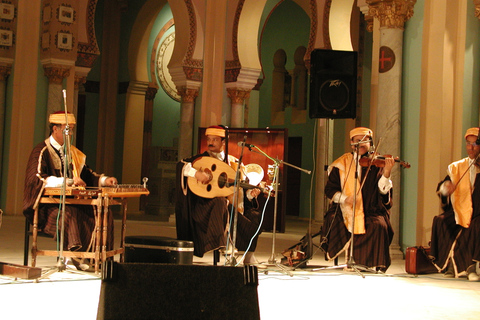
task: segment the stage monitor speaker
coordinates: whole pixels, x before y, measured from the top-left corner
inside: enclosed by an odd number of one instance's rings
[[[235,319],[260,319],[257,287],[258,283],[258,270],[255,266],[238,267],[164,264],[152,263],[120,263],[111,261],[102,264],[102,280],[97,319]]]
[[[314,49],[311,54],[310,93],[309,114],[310,118],[329,118],[333,119],[346,118],[356,118],[356,112],[357,52],[353,51],[343,51],[319,49]]]

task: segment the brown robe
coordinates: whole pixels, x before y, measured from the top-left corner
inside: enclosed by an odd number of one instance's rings
[[[365,234],[354,234],[353,259],[356,264],[368,267],[375,267],[383,271],[387,270],[391,263],[391,259],[389,249],[394,234],[389,217],[389,210],[391,207],[391,199],[392,189],[385,195],[381,194],[378,188],[378,182],[383,173],[383,168],[372,166],[371,167],[361,191],[364,217]],[[348,230],[345,224],[340,205],[332,202],[324,217],[324,224],[321,231],[322,237],[322,242],[321,247],[325,253],[327,261],[335,258],[347,250],[347,257],[349,257],[349,246],[351,238],[351,234]],[[328,177],[327,183],[325,187],[325,195],[331,200],[336,192],[342,192],[339,168],[333,167]],[[362,167],[362,172],[359,172],[359,176],[363,179],[367,171],[367,167]]]
[[[175,210],[176,222],[177,238],[181,240],[194,241],[194,255],[202,258],[205,253],[219,248],[226,247],[227,243],[227,223],[230,219],[231,206],[227,206],[227,199],[220,197],[210,199],[199,197],[189,190],[187,184],[187,177],[183,177],[183,169],[186,162],[192,162],[196,159],[202,156],[210,156],[207,151],[193,157],[177,163],[176,206]],[[254,252],[261,229],[256,235],[261,218],[261,215],[256,209],[257,204],[256,199],[250,201],[245,195],[244,200],[244,214],[238,214],[237,231],[235,246],[238,250],[243,251],[248,250]]]
[[[480,260],[480,178],[478,173],[475,179],[473,191],[471,194],[472,212],[471,220],[468,222],[469,228],[462,227],[456,220],[455,214],[450,197],[444,197],[440,195],[443,213],[434,217],[432,226],[431,247],[430,253],[434,263],[440,271],[446,270],[448,265],[449,258],[451,256],[454,270],[456,276],[464,275],[469,266]],[[452,179],[448,176],[438,184],[437,192],[443,182]],[[468,172],[463,178],[469,180]]]
[[[26,169],[23,206],[23,213],[30,223],[33,223],[34,210],[34,206],[38,198],[39,193],[43,191],[43,187],[45,179],[50,176],[62,177],[63,173],[60,155],[56,149],[52,146],[48,139],[38,144],[31,152]],[[65,208],[65,219],[64,250],[80,250],[85,251],[90,244],[95,224],[94,207],[86,205],[67,205]],[[39,220],[38,225],[40,230],[58,240],[60,235],[57,226],[57,220],[60,229],[59,205],[39,204]],[[80,176],[85,183],[90,187],[98,187],[100,176],[85,165],[81,172]],[[113,217],[110,211],[108,214],[108,233],[107,246],[109,250],[113,247]]]

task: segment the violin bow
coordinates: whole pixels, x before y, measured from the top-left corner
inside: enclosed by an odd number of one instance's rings
[[[480,158],[480,153],[479,153],[474,160],[467,168],[459,179],[455,184],[455,188],[458,184],[463,178],[466,174],[468,171],[469,173],[470,168],[472,165],[477,163],[477,162]]]
[[[359,189],[357,192],[358,195],[361,191],[363,187],[369,172],[371,168],[373,161],[370,162],[364,177],[362,181]],[[380,138],[377,145],[374,149],[373,156],[372,158],[374,159],[377,155],[378,153],[377,151],[382,141],[382,138]],[[357,156],[359,156],[358,154]]]

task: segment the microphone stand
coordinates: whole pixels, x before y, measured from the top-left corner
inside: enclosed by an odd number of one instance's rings
[[[240,172],[243,156],[243,147],[238,162],[238,167],[237,167],[234,185],[233,204],[234,211],[233,218],[232,244],[232,250],[231,259],[229,262],[231,266],[235,266],[237,264],[235,258],[234,253],[236,242],[237,231],[238,217],[238,207],[239,201],[238,197],[239,197],[238,189],[239,191]],[[243,143],[244,145],[246,140],[247,136],[244,136]],[[228,253],[228,244],[227,246],[226,256]]]
[[[304,172],[311,175],[311,171],[301,168],[289,163],[282,160],[276,159],[270,156],[263,151],[259,147],[252,145],[248,147],[250,151],[258,153],[263,155],[274,162],[274,176],[273,181],[275,197],[274,204],[274,209],[272,237],[272,252],[270,257],[267,263],[277,265],[275,257],[276,255],[276,251],[275,247],[276,243],[276,227],[277,221],[278,199],[278,188],[279,166],[280,164],[284,164],[296,169]],[[257,152],[251,149],[255,148],[259,151]]]
[[[64,239],[65,229],[64,231],[65,219],[65,210],[66,194],[66,190],[68,174],[68,166],[70,162],[70,142],[69,138],[70,134],[70,128],[68,122],[68,117],[66,99],[66,91],[67,90],[63,89],[63,93],[65,112],[65,120],[66,124],[63,132],[64,152],[62,161],[63,161],[63,178],[61,197],[61,230],[60,237],[59,254],[57,266],[60,272],[66,269],[65,259],[63,255]]]

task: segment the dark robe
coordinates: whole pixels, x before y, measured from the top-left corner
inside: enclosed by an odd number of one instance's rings
[[[455,274],[458,275],[466,271],[469,266],[480,260],[480,178],[478,173],[475,179],[472,200],[473,211],[470,225],[467,229],[456,223],[454,211],[451,203],[449,197],[440,196],[443,213],[434,217],[432,227],[431,248],[430,253],[434,263],[440,271],[446,270],[449,255],[452,253],[452,262],[454,266]],[[450,180],[449,175],[445,179],[438,184],[437,191],[445,181]]]
[[[353,259],[356,264],[368,267],[375,267],[383,271],[387,270],[391,263],[391,259],[389,249],[394,234],[389,217],[389,210],[391,207],[391,201],[392,189],[385,195],[381,194],[378,188],[378,182],[383,173],[383,169],[372,165],[366,179],[361,192],[362,194],[365,226],[366,234],[354,234]],[[335,258],[347,250],[347,258],[350,258],[350,250],[348,244],[351,238],[351,234],[345,225],[340,205],[332,202],[324,217],[324,224],[321,231],[322,237],[322,243],[321,247],[325,253],[328,261]],[[341,187],[339,169],[334,166],[329,174],[325,189],[325,195],[331,200],[336,192],[342,192]],[[358,175],[363,179],[368,167],[362,167],[362,172]]]
[[[44,180],[50,176],[63,177],[62,163],[59,152],[52,146],[48,139],[38,144],[31,152],[26,169],[23,206],[23,213],[30,223],[33,223],[34,211],[34,206],[38,198],[39,193],[43,191]],[[95,226],[95,222],[94,207],[87,205],[65,205],[65,214],[64,225],[66,231],[64,235],[64,250],[78,250],[85,251],[91,243],[92,233]],[[61,221],[59,215],[59,205],[55,204],[39,204],[38,226],[41,231],[57,239],[57,234],[60,230],[57,231],[57,219],[59,228],[61,227]],[[100,176],[85,165],[81,171],[80,178],[85,182],[88,187],[98,187]],[[108,230],[107,249],[113,248],[113,217],[110,211],[108,214]]]
[[[222,197],[211,198],[203,198],[196,195],[188,189],[187,182],[188,178],[183,176],[183,170],[186,161],[192,163],[195,159],[204,156],[210,156],[207,151],[191,158],[178,162],[176,170],[177,177],[176,190],[176,206],[175,210],[177,237],[180,240],[194,241],[194,256],[202,257],[207,252],[227,246],[227,223],[230,219],[231,206],[227,206],[227,199]],[[261,229],[255,237],[255,234],[260,224],[261,214],[255,209],[258,205],[255,198],[251,202],[245,195],[244,200],[244,214],[238,213],[237,218],[237,232],[235,242],[235,247],[242,252],[248,250],[252,253],[255,249]],[[252,237],[253,239],[249,248]]]

